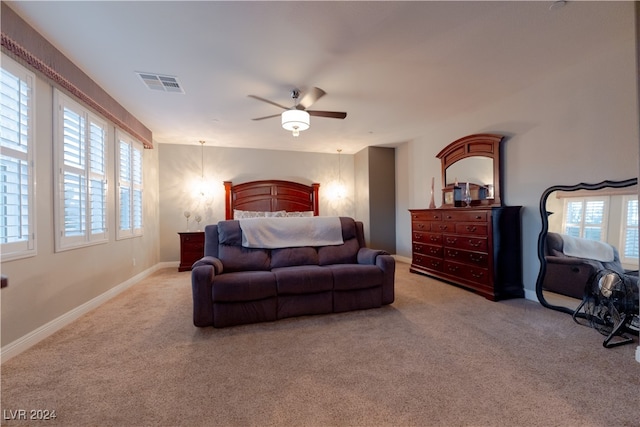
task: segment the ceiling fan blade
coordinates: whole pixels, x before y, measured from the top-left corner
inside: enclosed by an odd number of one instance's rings
[[[272,118],[276,117],[280,117],[282,115],[280,114],[273,114],[275,115],[271,115],[257,118],[253,118],[252,120],[257,121]]]
[[[276,106],[285,110],[287,110],[290,108],[281,105],[275,102],[253,95],[249,95],[247,96],[270,104]]]
[[[346,112],[321,111],[311,110],[307,110],[307,111],[310,115],[311,116],[324,117],[331,118],[342,119],[346,118],[347,114]]]
[[[319,99],[327,93],[320,88],[314,87],[307,92],[299,102],[297,106],[298,109],[306,109],[308,108]]]

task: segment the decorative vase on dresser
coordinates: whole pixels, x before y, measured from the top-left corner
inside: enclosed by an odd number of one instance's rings
[[[499,135],[478,134],[465,137],[451,143],[436,156],[442,160],[443,202],[441,208],[410,209],[412,233],[412,257],[411,272],[425,274],[469,289],[493,301],[524,296],[522,276],[521,206],[501,206],[500,146],[503,137]],[[457,191],[460,187],[459,181],[464,184],[465,194]]]

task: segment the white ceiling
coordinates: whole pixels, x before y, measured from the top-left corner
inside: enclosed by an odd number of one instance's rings
[[[351,154],[371,145],[392,145],[427,135],[431,125],[505,97],[581,60],[581,45],[605,49],[627,35],[616,24],[616,18],[630,10],[617,2],[570,2],[564,7],[550,9],[551,1],[476,2],[372,2],[350,1],[315,2],[113,1],[23,1],[6,3],[76,64],[152,131],[155,143],[197,144],[202,139],[209,145],[335,153],[338,147]],[[328,93],[310,109],[348,112],[345,120],[312,117],[311,128],[295,138],[281,128],[278,118],[254,122],[251,118],[282,112],[276,107],[247,97],[252,94],[291,106],[290,90],[318,86]],[[141,71],[177,76],[186,94],[167,93],[148,90],[136,73]]]

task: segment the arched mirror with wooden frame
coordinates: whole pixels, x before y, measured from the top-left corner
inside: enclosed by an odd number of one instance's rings
[[[550,187],[543,192],[539,204],[542,226],[538,241],[538,257],[540,261],[540,268],[536,284],[536,295],[541,304],[548,308],[572,314],[580,304],[586,285],[600,264],[621,266],[628,274],[637,275],[638,267],[638,197],[637,178],[620,181],[605,181],[593,184],[582,183],[574,185],[558,185]],[[615,248],[613,261],[606,258],[599,259],[600,254],[581,257],[566,256],[563,240],[564,235],[592,240],[599,240],[607,243]]]
[[[451,143],[438,153],[436,157],[441,159],[443,194],[442,203],[443,207],[463,206],[464,193],[468,187],[471,206],[501,206],[501,197],[500,150],[503,136],[494,134],[474,134],[459,139]]]

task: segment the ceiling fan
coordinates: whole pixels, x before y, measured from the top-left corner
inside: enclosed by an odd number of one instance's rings
[[[250,97],[265,102],[286,110],[280,114],[276,114],[252,119],[253,120],[262,120],[281,116],[283,128],[292,132],[293,136],[298,136],[300,131],[308,129],[310,124],[310,116],[343,119],[347,116],[346,112],[321,111],[315,110],[306,110],[319,99],[327,93],[320,88],[314,87],[304,95],[299,102],[300,92],[297,88],[291,91],[291,97],[294,101],[294,106],[289,108],[277,103],[255,95],[247,95]]]

